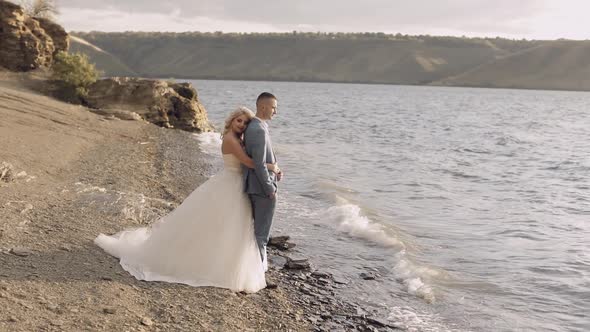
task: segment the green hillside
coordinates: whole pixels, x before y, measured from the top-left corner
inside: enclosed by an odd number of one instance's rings
[[[75,53],[77,52],[85,54],[89,57],[90,61],[96,64],[98,68],[102,71],[104,76],[137,76],[138,74],[126,65],[118,58],[103,50],[96,46],[89,43],[81,38],[74,36],[70,36],[70,46],[69,53]]]
[[[508,56],[482,65],[460,75],[442,80],[434,84],[457,86],[516,88],[574,90],[590,90],[590,41],[553,41]]]
[[[153,77],[282,80],[354,82],[406,84],[424,84],[462,73],[479,65],[507,55],[518,50],[534,46],[537,42],[515,41],[500,39],[473,39],[449,37],[409,36],[377,34],[317,34],[313,33],[269,34],[172,33],[147,33],[143,32],[109,33],[73,33],[116,57],[139,75]],[[97,61],[99,68],[111,66]]]
[[[107,76],[135,76],[171,78],[348,82],[422,85],[423,84],[459,86],[583,90],[590,90],[590,41],[533,41],[496,38],[473,38],[391,35],[380,33],[258,33],[246,34],[202,33],[198,32],[176,33],[142,32],[106,33],[99,32],[83,33],[73,32],[72,50],[86,53]]]

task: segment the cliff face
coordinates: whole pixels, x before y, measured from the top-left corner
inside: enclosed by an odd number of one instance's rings
[[[163,127],[179,129],[194,132],[207,132],[213,129],[208,120],[206,110],[198,99],[196,91],[190,83],[178,83],[174,84],[159,80],[148,80],[133,78],[117,78],[101,79],[90,86],[88,96],[84,97],[89,106],[104,111],[109,111],[125,110],[137,113],[142,119]]]
[[[69,37],[66,31],[60,26],[46,19],[29,17],[24,12],[23,8],[8,1],[0,0],[0,66],[12,71],[27,71],[43,67],[49,67],[53,61],[55,54],[60,51],[67,51],[69,44]]]

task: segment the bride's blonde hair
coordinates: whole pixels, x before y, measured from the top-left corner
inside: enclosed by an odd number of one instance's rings
[[[236,109],[236,110],[229,114],[225,121],[224,129],[221,135],[222,139],[231,129],[231,125],[234,119],[243,115],[247,115],[245,116],[250,120],[255,117],[255,116],[254,112],[247,108],[248,107],[241,106]]]

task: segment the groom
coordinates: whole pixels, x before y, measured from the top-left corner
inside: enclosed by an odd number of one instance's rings
[[[282,171],[277,174],[268,171],[267,166],[268,163],[277,163],[270,138],[267,121],[272,119],[277,113],[277,98],[272,94],[268,92],[263,92],[258,97],[256,103],[256,115],[250,122],[244,134],[244,141],[246,153],[253,159],[255,165],[254,169],[245,168],[243,174],[245,186],[245,191],[249,196],[251,202],[254,221],[254,225],[255,235],[265,271],[268,269],[268,265],[266,255],[266,247],[269,239],[271,227],[277,199],[277,181],[280,181],[282,177]]]

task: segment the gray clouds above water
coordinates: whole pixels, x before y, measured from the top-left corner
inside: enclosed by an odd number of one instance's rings
[[[98,2],[67,0],[59,0],[58,4],[63,12],[60,18],[72,25],[77,21],[72,15],[96,13],[115,25],[114,16],[127,21],[130,30],[153,30],[157,27],[154,22],[146,22],[149,18],[162,21],[162,31],[174,31],[191,26],[191,21],[200,23],[192,30],[255,31],[288,31],[292,30],[307,31],[378,31],[417,34],[452,34],[518,36],[532,38],[551,38],[557,35],[572,38],[585,38],[576,34],[589,30],[584,18],[579,13],[590,8],[584,0],[498,0],[494,1],[484,0],[415,0],[411,1],[391,0],[342,1],[334,0],[297,1],[262,1],[258,0],[242,1],[231,0],[197,1],[180,0],[172,2],[148,0],[129,0],[125,1],[105,0]],[[98,23],[95,30],[113,31],[117,29],[102,25]],[[164,25],[167,17],[170,21],[168,28]],[[75,30],[80,28],[65,25],[68,29]],[[206,21],[213,27],[208,30]],[[580,23],[573,22],[580,17]],[[146,28],[142,29],[142,20]]]

